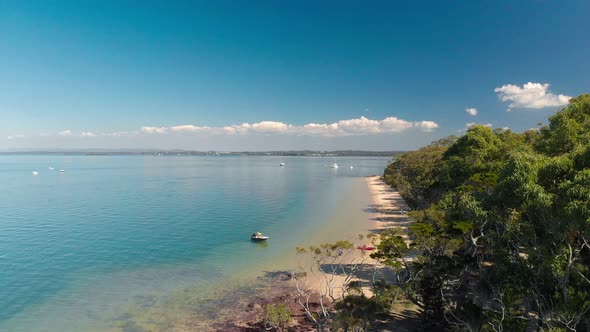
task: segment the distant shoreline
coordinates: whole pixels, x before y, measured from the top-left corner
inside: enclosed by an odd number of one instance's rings
[[[180,150],[121,150],[119,151],[113,150],[32,150],[30,151],[0,151],[0,155],[73,155],[96,156],[130,156],[134,155],[145,156],[238,156],[276,156],[329,157],[391,157],[408,151],[373,151],[351,150],[319,151],[306,150],[288,151],[239,151],[235,152],[219,151],[202,151]]]

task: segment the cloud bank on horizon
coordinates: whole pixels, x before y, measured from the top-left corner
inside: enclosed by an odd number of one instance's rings
[[[274,121],[262,121],[255,123],[245,123],[220,127],[200,126],[189,124],[166,127],[162,126],[145,126],[137,130],[108,133],[96,133],[89,131],[83,131],[78,134],[69,129],[58,132],[57,136],[68,137],[75,136],[88,138],[102,136],[118,137],[125,136],[132,136],[142,134],[157,134],[161,135],[191,133],[197,133],[215,135],[237,135],[260,134],[278,134],[304,136],[324,136],[331,137],[361,135],[373,135],[387,133],[398,133],[413,128],[426,132],[430,132],[439,127],[438,123],[426,120],[413,122],[393,117],[388,117],[382,120],[373,120],[362,116],[356,119],[342,120],[329,124],[310,123],[300,126]],[[14,135],[6,137],[10,139],[24,138],[25,135]]]
[[[274,121],[263,121],[255,123],[243,123],[239,125],[233,125],[221,127],[215,127],[188,125],[181,125],[169,127],[156,127],[146,126],[141,128],[141,133],[154,134],[185,133],[189,132],[198,133],[235,135],[258,134],[280,134],[295,135],[328,136],[369,135],[388,133],[397,133],[412,128],[416,128],[425,131],[431,131],[439,127],[438,123],[431,121],[423,121],[413,122],[393,117],[388,117],[382,120],[373,120],[362,116],[356,119],[342,120],[329,124],[325,124],[310,123],[300,126]]]

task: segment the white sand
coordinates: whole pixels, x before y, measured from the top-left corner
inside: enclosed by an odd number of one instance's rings
[[[378,176],[373,176],[365,178],[371,197],[370,204],[366,209],[366,219],[358,222],[364,223],[363,230],[365,234],[373,233],[378,234],[385,229],[397,229],[402,237],[407,238],[407,228],[413,221],[406,215],[409,208],[401,196]],[[367,283],[367,277],[372,275],[379,263],[369,257],[370,252],[356,249],[357,245],[378,245],[378,237],[373,244],[366,238],[354,242],[355,249],[353,253],[342,259],[337,259],[337,263],[343,264],[362,264],[362,268],[359,272],[363,278],[351,278],[342,273],[327,273],[330,269],[324,269],[324,273],[317,271],[309,274],[309,264],[307,270],[307,277],[299,279],[299,286],[313,292],[326,295],[326,289],[330,289],[334,298],[341,298],[345,284],[353,280],[364,280],[362,289],[366,296],[372,296],[371,288]],[[387,278],[388,276],[381,273],[379,278]]]
[[[409,207],[399,193],[388,185],[378,176],[366,177],[373,204],[370,209],[374,210],[369,218],[377,223],[375,230],[388,229],[397,229],[402,237],[407,238],[408,226],[412,224],[413,220],[409,218],[407,214]]]

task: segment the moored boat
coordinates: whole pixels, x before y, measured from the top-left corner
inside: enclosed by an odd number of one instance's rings
[[[258,232],[251,234],[251,240],[254,241],[265,241],[269,239],[269,237],[267,236],[262,235],[262,233]]]

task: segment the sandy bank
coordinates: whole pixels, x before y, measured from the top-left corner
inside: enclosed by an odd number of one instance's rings
[[[378,236],[371,239],[365,235],[370,234],[378,235],[386,229],[396,229],[402,237],[407,238],[408,226],[413,222],[406,213],[409,209],[406,203],[401,196],[378,176],[364,178],[370,197],[369,204],[364,210],[364,218],[354,222],[363,223],[360,228],[356,225],[349,225],[350,229],[360,229],[364,237],[347,239],[354,243],[354,248],[344,253],[342,257],[338,255],[325,257],[321,262],[308,261],[306,266],[300,266],[299,273],[304,272],[306,276],[293,278],[290,282],[295,294],[299,294],[300,298],[311,297],[316,303],[322,297],[328,305],[331,301],[341,299],[344,295],[344,291],[351,285],[357,285],[367,297],[372,296],[372,286],[374,281],[379,279],[393,282],[395,276],[391,270],[382,266],[369,256],[372,251],[360,250],[356,248],[363,245],[374,246],[378,244],[379,240]],[[298,270],[293,270],[295,275]]]
[[[400,194],[388,185],[378,176],[373,176],[365,178],[371,195],[372,204],[369,209],[369,224],[375,226],[368,231],[378,233],[385,229],[396,229],[400,231],[400,235],[407,237],[408,226],[413,222],[407,215],[409,208],[407,204]]]
[[[234,316],[216,329],[223,331],[253,331],[260,327],[260,322],[263,306],[267,304],[286,304],[292,312],[293,321],[290,330],[295,331],[306,331],[314,329],[306,319],[304,311],[297,301],[308,296],[314,309],[318,310],[320,297],[328,307],[332,300],[341,298],[345,289],[352,283],[358,284],[365,295],[372,296],[372,280],[381,279],[393,281],[393,272],[369,257],[371,252],[355,249],[361,245],[377,245],[378,237],[372,240],[366,237],[367,234],[379,234],[387,229],[398,229],[401,236],[406,236],[408,226],[411,222],[407,215],[409,208],[401,196],[378,176],[365,177],[355,189],[365,197],[362,204],[357,207],[363,211],[353,218],[343,218],[337,215],[335,221],[340,221],[340,225],[332,229],[333,233],[318,232],[313,238],[313,244],[318,245],[323,241],[333,242],[337,239],[348,240],[354,243],[354,248],[341,256],[325,258],[320,266],[312,260],[307,260],[289,270],[268,273],[264,279],[270,282],[268,288],[259,288],[258,295],[250,298],[238,306],[244,309],[240,317]],[[363,238],[359,239],[356,234],[364,234]],[[344,234],[349,234],[344,238],[339,238]],[[370,197],[366,199],[367,192]],[[348,232],[342,230],[347,228]]]

